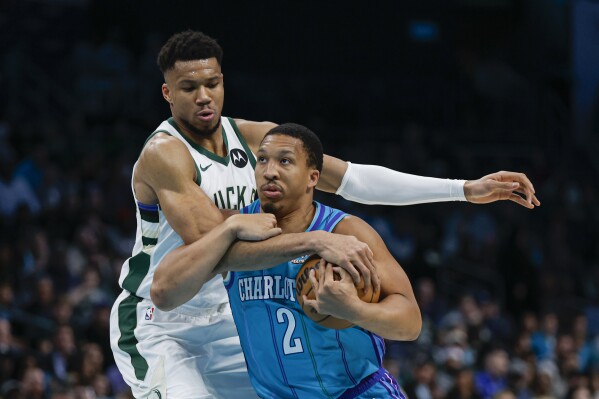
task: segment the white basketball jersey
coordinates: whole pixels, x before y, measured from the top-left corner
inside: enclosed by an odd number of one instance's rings
[[[166,133],[181,140],[187,147],[195,162],[198,178],[196,182],[200,187],[214,202],[220,209],[240,209],[250,204],[256,197],[254,170],[256,159],[241,135],[233,119],[221,116],[222,132],[227,154],[224,158],[217,155],[196,144],[179,129],[172,118],[162,122],[158,128],[150,137],[157,133]],[[155,269],[165,255],[183,244],[183,240],[170,226],[158,204],[143,204],[138,201],[133,193],[137,206],[137,227],[136,240],[133,251],[133,256],[124,263],[120,276],[119,283],[122,288],[141,298],[150,299],[150,289]],[[212,308],[229,301],[220,274],[204,285],[200,291],[189,301],[176,310],[180,313],[193,315],[203,308]]]

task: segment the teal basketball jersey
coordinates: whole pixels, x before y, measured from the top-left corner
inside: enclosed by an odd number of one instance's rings
[[[230,272],[225,280],[231,306],[245,356],[251,381],[259,396],[263,398],[336,398],[343,397],[368,377],[381,369],[384,352],[384,339],[359,327],[338,330],[328,329],[317,324],[307,317],[297,302],[295,287],[295,278],[307,255],[268,269],[245,272]],[[342,211],[314,202],[316,208],[314,217],[307,231],[322,230],[331,232],[346,215]],[[260,213],[260,202],[256,201],[240,211],[244,213]]]

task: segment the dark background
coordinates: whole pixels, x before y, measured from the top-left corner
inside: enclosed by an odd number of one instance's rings
[[[599,2],[587,0],[492,0],[216,2],[192,1],[157,2],[4,0],[0,6],[0,174],[0,397],[55,398],[128,397],[110,354],[107,329],[109,309],[119,291],[117,281],[122,262],[130,253],[135,232],[135,208],[130,192],[130,172],[145,139],[170,112],[160,93],[162,78],[154,60],[162,44],[172,33],[192,27],[216,38],[224,49],[225,115],[243,119],[303,123],[321,135],[327,153],[353,162],[378,164],[409,173],[439,177],[474,179],[499,170],[522,171],[532,179],[542,206],[532,211],[507,202],[481,206],[463,203],[430,204],[397,208],[355,205],[331,195],[319,194],[318,198],[363,217],[375,226],[412,280],[426,323],[417,343],[388,343],[387,365],[414,399],[492,397],[504,389],[519,399],[537,397],[576,398],[599,394],[599,261],[598,146],[599,138]]]

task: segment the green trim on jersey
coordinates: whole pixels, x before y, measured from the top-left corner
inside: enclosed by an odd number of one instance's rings
[[[118,341],[118,347],[130,356],[135,375],[138,380],[143,381],[145,378],[149,367],[147,362],[140,354],[136,346],[138,341],[135,336],[134,331],[137,326],[137,304],[143,300],[135,295],[130,295],[118,305],[118,324],[121,335]]]
[[[123,281],[122,288],[127,290],[132,293],[136,293],[140,286],[142,281],[149,271],[151,258],[150,255],[142,251],[132,257],[128,260],[129,266],[129,270],[128,274]]]
[[[245,140],[240,131],[233,118],[227,117],[236,134],[244,149],[248,156],[253,169],[255,169],[256,164],[256,160],[253,153],[247,144],[246,140]]]
[[[168,119],[168,123],[172,125],[191,146],[196,150],[202,154],[216,162],[220,163],[226,166],[228,166],[230,159],[228,142],[226,134],[221,124],[222,135],[227,155],[224,158],[213,153],[204,148],[196,143],[187,136],[177,125],[172,117]]]
[[[141,219],[144,221],[152,223],[158,223],[159,221],[159,212],[157,211],[151,211],[147,210],[139,209]]]
[[[149,246],[154,246],[157,244],[158,238],[154,238],[143,236],[142,237],[142,244],[144,247]]]

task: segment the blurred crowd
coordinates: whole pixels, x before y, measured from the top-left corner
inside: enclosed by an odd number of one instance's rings
[[[357,205],[322,193],[316,198],[363,217],[375,227],[411,278],[424,319],[424,328],[417,342],[388,342],[385,366],[396,376],[412,399],[599,399],[599,192],[597,172],[578,144],[569,141],[567,131],[553,134],[544,142],[515,142],[510,132],[519,119],[507,126],[502,122],[517,104],[486,100],[464,76],[465,87],[453,126],[445,128],[417,116],[399,124],[379,121],[372,130],[370,114],[376,114],[376,105],[363,104],[361,124],[346,126],[302,113],[301,81],[287,85],[285,101],[272,86],[256,99],[262,111],[272,109],[276,123],[301,114],[302,122],[321,134],[327,153],[356,162],[377,164],[419,175],[473,179],[500,169],[524,171],[533,182],[542,206],[532,211],[507,203],[479,206],[461,203],[431,204],[396,208]],[[132,398],[112,359],[108,331],[110,308],[119,291],[118,278],[123,261],[131,254],[135,232],[135,209],[130,188],[131,170],[146,137],[169,113],[159,93],[160,77],[154,59],[163,38],[150,34],[142,47],[134,52],[121,44],[117,34],[101,38],[88,38],[70,46],[37,51],[40,57],[60,53],[64,62],[58,69],[45,68],[43,73],[53,81],[33,90],[25,84],[34,64],[26,59],[27,45],[11,47],[3,55],[0,78],[2,86],[20,89],[15,101],[0,103],[0,398],[53,399]],[[256,87],[252,78],[228,76],[228,98],[237,105]],[[330,115],[352,106],[340,90],[336,99],[325,97]],[[493,133],[488,141],[458,131],[476,131],[481,125]],[[44,104],[51,112],[42,112],[37,102],[40,93],[50,93]],[[225,114],[254,119],[251,114],[237,115],[225,108]],[[503,131],[510,140],[501,141]],[[285,110],[286,103],[296,114]]]

